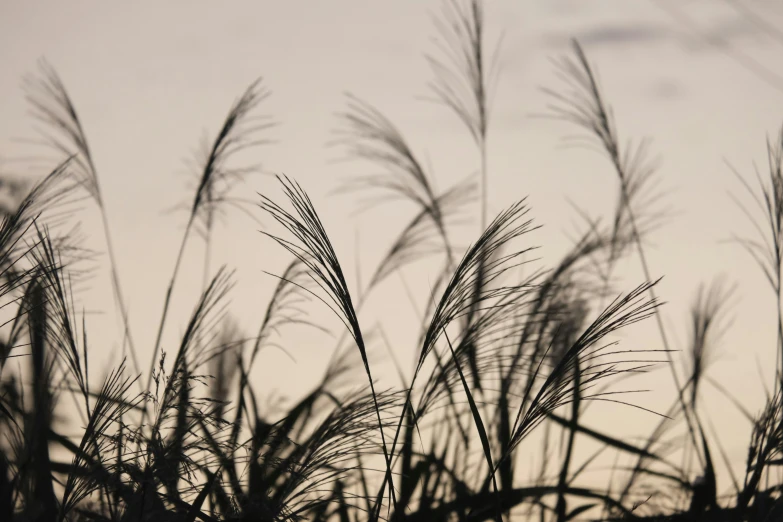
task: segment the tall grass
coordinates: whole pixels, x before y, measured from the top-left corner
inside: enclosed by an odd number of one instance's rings
[[[352,286],[319,208],[299,182],[279,175],[280,192],[253,198],[269,226],[261,232],[291,257],[260,316],[255,336],[246,337],[231,316],[229,299],[236,280],[228,266],[211,271],[209,249],[216,217],[225,205],[242,204],[231,192],[252,169],[235,164],[235,153],[265,143],[270,120],[256,114],[270,92],[257,80],[235,101],[201,161],[197,186],[187,206],[188,220],[165,296],[148,372],[139,367],[97,173],[80,119],[62,81],[49,65],[28,86],[35,114],[48,126],[47,141],[63,158],[0,223],[0,296],[5,336],[0,346],[0,520],[201,521],[313,521],[646,520],[777,520],[783,517],[779,468],[783,460],[783,317],[781,313],[781,220],[783,205],[783,133],[769,144],[769,173],[755,189],[738,174],[758,212],[743,207],[760,236],[739,240],[758,262],[776,297],[778,338],[776,379],[757,415],[748,411],[708,375],[716,344],[729,325],[726,305],[735,288],[720,280],[699,288],[690,310],[687,362],[678,374],[655,290],[659,280],[646,256],[645,239],[665,218],[655,187],[656,172],[647,141],[624,149],[607,101],[583,48],[575,41],[572,55],[555,63],[565,87],[547,88],[552,100],[546,115],[578,125],[609,159],[607,169],[616,179],[617,206],[605,222],[579,210],[586,228],[568,252],[548,269],[533,268],[537,224],[524,197],[492,217],[487,206],[491,92],[497,77],[493,55],[486,52],[485,7],[480,0],[446,0],[443,18],[435,21],[440,47],[429,57],[437,101],[450,109],[473,138],[478,155],[478,181],[462,178],[440,192],[412,145],[388,116],[353,94],[340,116],[336,142],[349,160],[376,166],[378,174],[349,179],[343,190],[411,201],[416,207],[362,288]],[[74,287],[94,254],[83,247],[77,230],[67,226],[75,209],[87,200],[100,209],[115,298],[132,364],[123,360],[98,383],[90,382],[88,321],[75,308]],[[383,291],[388,277],[436,258],[437,275],[422,297],[426,302],[421,321],[408,327],[417,334],[413,371],[395,387],[380,381],[370,355],[375,341],[362,305]],[[288,347],[287,330],[306,327],[323,334],[335,325],[343,332],[329,364],[298,401],[277,415],[263,409],[264,393],[251,374],[269,346]],[[716,466],[729,460],[699,400],[709,383],[753,423],[744,477],[731,475],[731,494],[722,496]],[[163,352],[161,341],[187,243],[199,231],[207,243],[203,288],[173,354]],[[619,384],[662,364],[670,367],[677,396],[667,411],[653,412],[632,404],[633,385],[619,390]],[[592,427],[588,408],[597,402],[642,410],[659,423],[640,443],[620,437],[608,426]],[[617,334],[649,318],[655,320],[662,346],[645,350],[617,341]],[[639,262],[646,279],[618,292],[613,275],[621,261]],[[468,248],[459,249],[454,226],[465,216],[475,216],[482,228]],[[602,454],[617,455],[606,484],[583,480]],[[316,324],[309,318],[318,308],[332,312],[334,325]],[[529,465],[523,449],[540,455],[540,469]],[[346,386],[356,373],[367,381],[359,390]],[[579,450],[584,447],[598,448],[584,459]]]

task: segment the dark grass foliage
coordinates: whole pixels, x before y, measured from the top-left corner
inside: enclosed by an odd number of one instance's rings
[[[31,188],[4,182],[18,201],[0,212],[0,322],[0,521],[340,521],[680,520],[783,521],[781,467],[783,460],[783,316],[781,310],[783,231],[783,132],[768,143],[768,174],[757,173],[758,189],[735,170],[747,193],[736,200],[759,236],[736,239],[758,263],[775,296],[777,316],[776,382],[754,414],[709,375],[721,335],[730,327],[729,304],[736,286],[723,279],[699,286],[689,313],[685,363],[677,366],[655,290],[659,277],[646,257],[647,239],[668,218],[648,140],[627,147],[584,49],[575,41],[572,54],[554,62],[562,85],[545,89],[552,100],[544,115],[571,124],[580,132],[567,143],[588,146],[608,159],[606,186],[618,196],[608,217],[575,209],[585,227],[564,256],[544,270],[533,256],[542,234],[523,195],[493,218],[488,212],[487,142],[491,137],[491,95],[498,79],[497,52],[489,54],[482,0],[446,0],[444,13],[436,19],[436,50],[428,56],[435,99],[453,113],[476,146],[478,178],[457,176],[441,191],[400,129],[377,108],[349,94],[333,142],[343,150],[345,162],[373,168],[343,181],[342,192],[372,201],[407,200],[415,208],[367,279],[354,287],[315,202],[292,177],[277,176],[282,194],[239,195],[240,182],[259,169],[236,159],[267,143],[272,120],[257,113],[271,93],[258,79],[234,102],[214,139],[203,146],[195,189],[184,208],[187,222],[163,304],[149,369],[142,366],[128,319],[97,168],[73,100],[55,70],[46,63],[24,84],[46,148],[55,155],[48,173]],[[266,219],[262,234],[291,258],[266,302],[257,302],[259,323],[253,337],[243,333],[231,314],[230,294],[237,281],[229,267],[210,268],[211,239],[229,207]],[[93,324],[75,298],[97,259],[73,224],[78,209],[94,204],[100,211],[116,307],[123,324],[121,361],[96,382],[90,378]],[[399,385],[384,380],[372,354],[383,331],[365,319],[364,303],[383,293],[390,279],[425,265],[431,278],[423,300],[422,321],[408,325],[416,341],[412,373],[398,369]],[[278,412],[265,407],[270,394],[251,375],[270,347],[291,351],[289,331],[304,328],[325,339],[333,326],[311,319],[318,309],[335,315],[341,336],[320,379],[307,384],[302,397]],[[186,246],[195,231],[207,243],[202,290],[173,354],[163,350],[162,339]],[[702,405],[704,390],[717,391],[753,425],[743,474],[737,477]],[[651,412],[634,403],[634,375],[667,365],[677,393],[667,411]],[[630,439],[591,421],[588,409],[599,401],[618,411],[637,407],[656,423],[643,439]],[[619,342],[619,334],[643,320],[656,321],[661,348]],[[618,289],[617,267],[627,261],[639,263],[646,280]],[[616,463],[595,481],[587,478],[607,456]],[[481,224],[468,247],[459,247],[470,222]]]

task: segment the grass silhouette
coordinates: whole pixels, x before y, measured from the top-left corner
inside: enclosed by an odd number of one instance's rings
[[[682,377],[675,368],[644,240],[664,219],[647,141],[625,148],[584,50],[574,41],[573,55],[554,63],[563,85],[545,89],[552,101],[545,115],[577,126],[583,137],[605,155],[617,181],[617,204],[607,226],[580,210],[586,228],[571,248],[552,268],[520,275],[535,248],[528,234],[537,228],[525,199],[491,217],[488,208],[487,142],[491,128],[491,93],[497,80],[496,55],[487,52],[482,1],[445,0],[443,18],[437,19],[438,49],[427,58],[433,72],[432,93],[467,130],[479,155],[478,182],[462,178],[441,192],[393,120],[359,97],[348,94],[334,142],[349,160],[376,166],[377,174],[348,179],[342,191],[411,201],[416,207],[363,287],[354,294],[316,203],[294,179],[278,176],[282,196],[260,195],[253,200],[274,226],[261,233],[292,256],[272,293],[255,337],[243,337],[230,317],[228,299],[236,280],[227,267],[210,272],[209,251],[216,216],[229,204],[253,211],[229,192],[252,169],[234,164],[235,153],[264,144],[272,121],[256,113],[270,94],[259,79],[234,104],[202,159],[197,187],[187,206],[188,221],[165,296],[149,371],[143,373],[129,325],[97,172],[78,115],[62,81],[48,64],[26,83],[35,116],[47,126],[44,142],[63,158],[0,222],[0,305],[8,315],[0,348],[0,521],[320,521],[697,520],[773,521],[783,519],[779,467],[783,462],[783,315],[780,310],[783,240],[783,132],[768,144],[769,175],[755,188],[736,173],[757,209],[742,208],[755,223],[759,238],[736,238],[759,264],[777,300],[777,383],[756,416],[738,406],[753,424],[744,477],[731,476],[731,495],[719,494],[716,462],[727,458],[718,438],[708,435],[698,392],[707,381],[713,343],[729,326],[724,311],[734,289],[721,280],[699,289],[689,313],[689,360]],[[425,259],[438,259],[439,274],[428,290],[422,321],[408,326],[419,334],[413,373],[395,387],[380,387],[368,355],[374,332],[362,321],[362,307],[388,277]],[[74,285],[86,275],[80,267],[95,254],[82,247],[79,230],[66,226],[75,209],[87,201],[100,209],[116,305],[123,321],[123,344],[129,355],[98,384],[88,381],[89,334],[74,305]],[[326,329],[308,318],[316,307],[326,307],[339,321],[343,334],[327,367],[303,398],[278,415],[265,413],[250,374],[266,347],[286,344],[284,327]],[[660,421],[640,444],[612,433],[612,426],[588,427],[588,407],[595,402],[611,402],[615,408],[639,408],[611,386],[657,365],[669,365],[677,394],[666,412],[646,412]],[[173,357],[162,351],[161,340],[187,242],[194,231],[206,239],[205,282]],[[645,320],[655,321],[664,348],[650,351],[618,343],[615,334]],[[614,466],[609,482],[584,486],[578,481],[602,452],[633,459],[631,467]],[[454,227],[478,198],[480,231],[466,250],[456,247]],[[640,263],[646,280],[625,293],[613,288],[612,273],[627,258]],[[533,470],[520,458],[519,447],[540,444],[541,470]],[[78,437],[66,435],[58,415],[76,411]],[[577,444],[584,439],[601,448],[582,462],[577,459]],[[346,379],[358,373],[367,381],[363,392],[345,392]],[[560,454],[551,453],[556,434],[562,439]]]

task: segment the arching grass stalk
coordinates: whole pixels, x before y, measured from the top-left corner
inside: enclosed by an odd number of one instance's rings
[[[651,273],[642,241],[634,209],[631,205],[633,180],[628,177],[628,162],[636,159],[632,154],[630,158],[621,151],[612,116],[602,96],[592,69],[580,44],[574,39],[573,46],[577,61],[565,59],[558,65],[560,76],[567,81],[572,90],[567,93],[558,93],[548,89],[546,91],[558,103],[550,109],[553,116],[577,125],[593,134],[610,159],[620,183],[621,205],[626,209],[629,228],[644,275],[647,280],[652,280]],[[684,392],[672,358],[669,340],[659,310],[654,310],[656,325],[667,356],[672,377],[677,391],[680,408],[685,419],[694,449],[700,446],[688,407],[683,396]],[[647,290],[654,301],[657,297],[651,285]],[[705,463],[702,455],[696,450],[702,467]]]
[[[327,305],[341,321],[355,342],[360,354],[368,380],[375,407],[386,467],[386,478],[391,486],[390,491],[396,509],[396,494],[393,484],[391,455],[388,451],[381,414],[363,335],[342,268],[324,228],[310,199],[300,186],[286,177],[278,177],[286,195],[293,206],[296,216],[262,195],[261,208],[268,213],[296,239],[298,244],[266,232],[261,232],[287,250],[298,259],[309,269],[312,280],[324,292],[325,298],[312,291],[306,290]]]
[[[210,196],[217,184],[237,174],[225,165],[231,157],[240,151],[257,144],[253,137],[255,133],[270,127],[269,123],[253,123],[251,116],[253,110],[270,95],[262,85],[262,80],[258,79],[250,85],[232,107],[208,153],[190,211],[188,219],[165,296],[163,308],[154,346],[146,387],[148,393],[152,384],[153,372],[161,346],[162,337],[170,305],[171,297],[191,232],[197,220],[201,218],[204,212],[211,213]]]
[[[78,181],[93,199],[100,212],[101,222],[109,260],[112,289],[116,305],[120,312],[123,325],[123,343],[127,345],[136,374],[141,371],[137,352],[131,332],[126,302],[123,295],[114,247],[99,178],[86,136],[74,105],[62,81],[54,69],[46,61],[40,62],[41,78],[29,77],[26,82],[27,100],[33,108],[34,116],[54,130],[64,141],[51,137],[47,137],[47,144],[58,151],[69,156],[76,153],[71,162],[70,166]]]

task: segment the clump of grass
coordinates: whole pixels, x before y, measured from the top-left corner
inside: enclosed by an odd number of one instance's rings
[[[720,283],[700,288],[690,312],[687,380],[681,381],[672,366],[677,398],[641,443],[590,425],[589,406],[601,402],[630,408],[617,383],[671,359],[667,333],[659,321],[662,349],[619,347],[614,334],[660,313],[654,278],[645,258],[644,240],[661,222],[648,144],[622,149],[612,113],[582,46],[574,43],[574,56],[556,63],[567,91],[548,91],[554,100],[549,115],[577,124],[605,154],[618,181],[618,201],[608,225],[578,209],[588,228],[550,269],[519,273],[531,263],[535,226],[524,198],[490,219],[487,201],[491,90],[497,75],[486,47],[485,14],[481,0],[447,0],[444,19],[438,21],[440,58],[429,57],[436,99],[455,113],[474,139],[479,156],[480,234],[463,252],[455,241],[455,220],[467,213],[476,191],[472,178],[462,178],[441,192],[400,130],[376,108],[350,95],[338,137],[349,159],[375,165],[379,173],[350,179],[343,188],[413,201],[416,210],[394,239],[364,288],[353,289],[324,223],[304,188],[289,177],[278,176],[286,202],[259,194],[260,208],[281,231],[262,231],[293,258],[280,275],[251,338],[232,319],[229,299],[235,279],[228,266],[210,273],[209,243],[225,205],[244,204],[230,193],[252,169],[235,164],[236,153],[268,141],[260,136],[272,123],[253,114],[269,94],[260,81],[251,84],[233,105],[214,141],[206,147],[173,273],[167,288],[150,369],[145,376],[138,368],[98,178],[82,124],[60,78],[49,65],[28,87],[35,113],[53,132],[46,142],[66,158],[0,221],[0,309],[8,310],[0,352],[0,520],[18,520],[347,521],[514,520],[532,518],[562,522],[588,516],[611,520],[773,520],[781,516],[780,464],[783,447],[780,367],[762,412],[754,417],[744,478],[734,478],[730,499],[720,494],[714,454],[729,462],[717,436],[709,435],[701,401],[717,339],[726,327],[726,303],[732,292]],[[76,229],[68,228],[75,204],[86,199],[100,208],[112,270],[112,282],[133,366],[129,372],[124,359],[95,386],[90,381],[87,319],[77,313],[74,295],[82,261],[92,259]],[[421,321],[410,325],[418,333],[411,375],[398,368],[400,386],[383,385],[370,356],[374,340],[361,307],[388,277],[432,255],[444,258],[426,298]],[[290,348],[287,328],[328,329],[310,320],[311,306],[326,306],[340,322],[345,332],[321,377],[280,414],[263,408],[266,393],[251,376],[268,347]],[[781,138],[769,145],[769,182],[754,192],[769,230],[757,227],[762,242],[742,241],[761,266],[780,303]],[[194,230],[207,240],[203,289],[172,356],[162,350],[162,337],[185,248]],[[616,291],[612,278],[618,263],[634,251],[648,279],[628,292]],[[632,458],[631,466],[614,465],[608,484],[583,483],[600,454]],[[543,435],[540,469],[532,473],[521,450],[535,450],[535,431]],[[585,440],[600,447],[585,459],[577,451]],[[348,387],[355,372],[367,380],[361,388]],[[783,319],[778,318],[778,343],[783,339]],[[552,441],[559,434],[562,442],[559,456]]]

